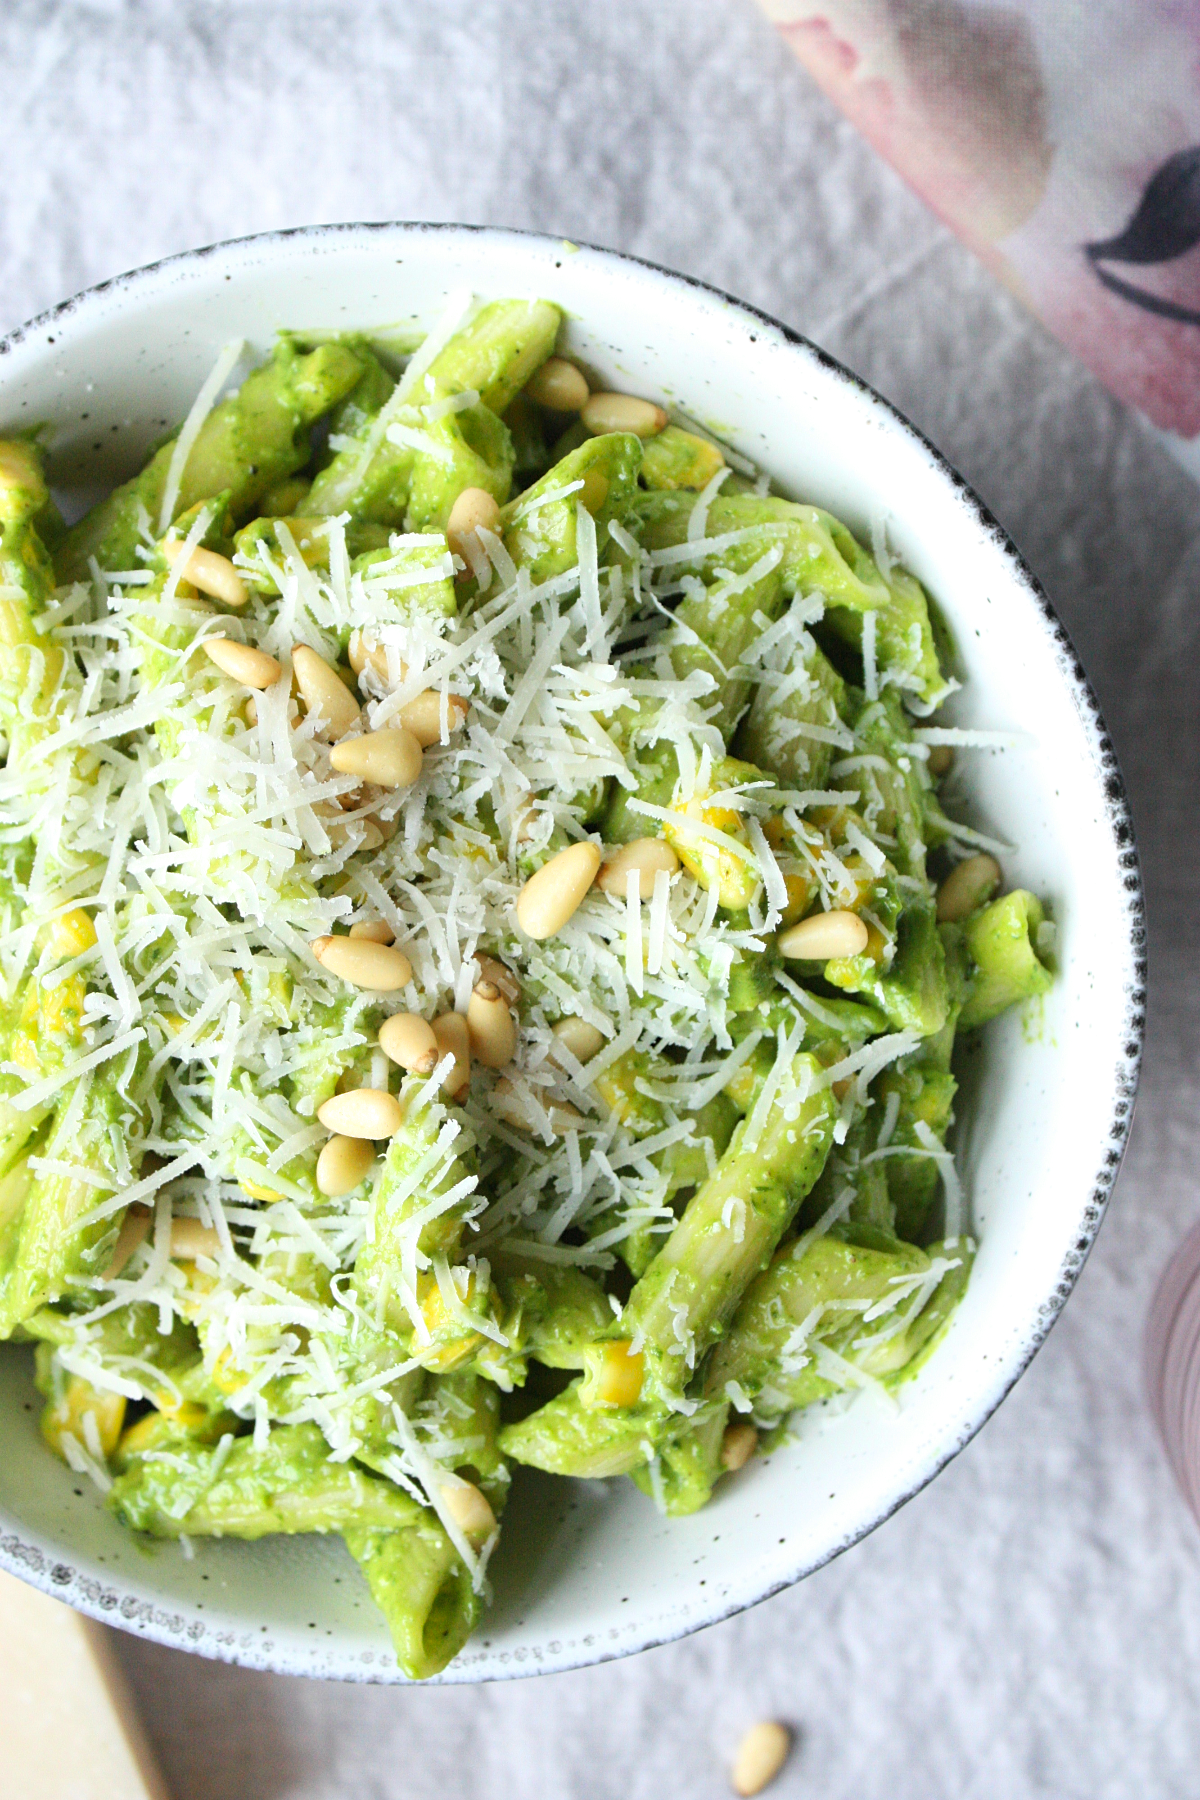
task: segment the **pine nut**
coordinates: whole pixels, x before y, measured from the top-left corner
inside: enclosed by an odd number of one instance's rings
[[[600,853],[594,844],[585,841],[573,844],[559,852],[526,881],[518,897],[516,908],[518,925],[526,935],[538,941],[555,936],[576,912],[592,884],[600,864]]]
[[[965,918],[988,899],[999,885],[1002,878],[1000,866],[992,856],[982,853],[967,858],[955,866],[939,888],[937,898],[937,918],[939,922],[954,922]]]
[[[529,1104],[507,1077],[501,1077],[492,1090],[491,1100],[496,1112],[508,1122],[526,1131],[541,1133],[542,1120],[537,1110]],[[552,1135],[563,1136],[569,1131],[587,1128],[588,1122],[577,1109],[566,1103],[553,1103],[543,1107]]]
[[[594,435],[614,433],[631,433],[641,438],[654,437],[669,423],[667,413],[655,403],[632,396],[611,392],[599,392],[591,395],[581,409],[581,419],[587,430]]]
[[[601,867],[595,882],[605,892],[622,900],[626,898],[629,872],[636,869],[639,876],[639,898],[645,902],[653,896],[655,876],[660,870],[672,875],[680,866],[679,859],[669,844],[659,838],[641,838],[625,844]]]
[[[861,954],[867,947],[869,936],[867,925],[855,914],[841,909],[813,914],[780,934],[776,943],[781,955],[788,958],[824,961]]]
[[[519,982],[512,970],[496,959],[478,951],[473,959],[479,970],[479,980],[492,982],[512,1007],[518,1006],[521,997],[521,990]]]
[[[949,745],[934,745],[929,750],[926,767],[931,776],[939,778],[948,773],[954,762],[954,754],[953,747]]]
[[[389,727],[381,730],[346,739],[334,745],[330,752],[330,762],[337,772],[352,775],[378,786],[394,790],[409,787],[416,781],[422,770],[422,746],[412,732],[402,727]]]
[[[500,507],[494,496],[482,488],[470,487],[462,491],[454,501],[447,519],[445,534],[450,551],[469,564],[466,541],[468,537],[474,538],[474,545],[479,547],[478,531],[482,528],[494,533],[498,532],[500,523]]]
[[[355,675],[360,676],[369,667],[384,682],[390,680],[386,647],[380,644],[368,648],[363,633],[355,631],[351,635],[348,648],[348,660]],[[401,666],[401,680],[405,676],[403,662]]]
[[[361,715],[358,703],[332,667],[316,652],[306,645],[297,643],[292,652],[292,664],[297,686],[309,715],[316,714],[320,718],[319,735],[329,739],[339,739],[359,722]]]
[[[749,1729],[741,1740],[731,1772],[731,1783],[735,1794],[746,1797],[758,1794],[774,1780],[786,1761],[791,1746],[791,1734],[787,1727],[776,1721],[761,1721]]]
[[[211,1227],[203,1225],[199,1219],[186,1217],[173,1219],[171,1223],[170,1254],[173,1259],[193,1261],[200,1257],[215,1258],[220,1251],[220,1240],[216,1231]]]
[[[502,1068],[512,1061],[516,1049],[517,1033],[512,1014],[497,985],[485,980],[476,985],[469,1000],[466,1015],[472,1054],[483,1066],[494,1069]]]
[[[417,1013],[398,1013],[385,1020],[379,1030],[378,1043],[391,1061],[411,1072],[427,1075],[432,1072],[439,1058],[438,1040],[431,1025]]]
[[[736,1421],[727,1426],[723,1436],[720,1458],[723,1467],[731,1473],[741,1469],[756,1451],[759,1433],[749,1421]]]
[[[102,1279],[108,1281],[115,1280],[127,1264],[134,1252],[148,1235],[154,1216],[149,1208],[135,1204],[127,1209],[117,1236],[108,1265],[103,1272]]]
[[[194,545],[179,573],[180,578],[189,581],[199,590],[236,609],[245,606],[249,592],[234,565],[226,556]],[[166,539],[160,544],[163,555],[174,570],[184,551],[184,540]]]
[[[317,1117],[322,1124],[333,1133],[356,1139],[379,1140],[393,1137],[403,1124],[403,1111],[397,1098],[383,1089],[360,1087],[348,1092],[334,1095],[318,1109]]]
[[[407,985],[412,979],[412,965],[400,949],[366,940],[343,937],[322,937],[313,941],[312,950],[317,960],[329,973],[353,986],[376,992],[392,992]]]
[[[463,1096],[469,1087],[471,1051],[470,1037],[466,1019],[458,1013],[453,1012],[435,1017],[432,1027],[438,1051],[438,1060],[450,1055],[455,1059],[442,1082],[443,1091],[453,1100]]]
[[[575,365],[563,358],[551,356],[535,372],[526,384],[525,393],[536,403],[551,410],[578,413],[589,399],[589,388],[585,377]]]
[[[375,1152],[370,1142],[362,1138],[334,1135],[326,1142],[319,1155],[316,1167],[316,1183],[320,1192],[328,1197],[339,1197],[351,1192],[363,1182],[375,1159]]]
[[[441,1497],[445,1507],[473,1548],[478,1549],[488,1540],[496,1529],[496,1519],[492,1508],[485,1495],[472,1483],[459,1479],[441,1486]]]
[[[559,1020],[552,1028],[552,1036],[582,1065],[597,1054],[607,1040],[596,1027],[577,1016],[570,1016]]]
[[[398,716],[400,725],[411,733],[422,748],[441,742],[442,694],[436,690],[428,688],[400,708]],[[446,720],[448,734],[460,728],[467,716],[468,702],[459,695],[446,695]]]
[[[381,848],[385,840],[384,835],[376,822],[370,819],[364,819],[362,823],[362,833],[359,849],[365,851],[373,851]]]
[[[277,659],[265,652],[225,637],[215,637],[204,640],[203,649],[212,662],[228,677],[251,689],[260,690],[270,687],[281,677],[281,666]]]
[[[394,932],[390,924],[382,920],[369,920],[356,923],[350,926],[349,938],[365,940],[387,945],[394,942]]]

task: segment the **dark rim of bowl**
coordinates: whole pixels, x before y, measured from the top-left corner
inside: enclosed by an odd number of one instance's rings
[[[177,266],[200,264],[220,254],[291,241],[367,234],[462,235],[518,239],[551,249],[582,250],[642,270],[724,302],[733,312],[767,327],[885,411],[920,446],[992,538],[1039,607],[1057,652],[1060,668],[1075,692],[1098,749],[1105,808],[1125,892],[1133,978],[1126,995],[1125,1043],[1115,1071],[1117,1094],[1105,1154],[1074,1244],[1009,1376],[963,1427],[957,1440],[899,1495],[830,1550],[771,1583],[751,1598],[732,1600],[703,1617],[616,1650],[539,1664],[531,1656],[512,1667],[465,1679],[481,1681],[591,1666],[675,1641],[761,1603],[819,1569],[870,1534],[924,1488],[966,1447],[1011,1391],[1041,1347],[1077,1281],[1098,1232],[1123,1161],[1131,1129],[1145,1035],[1146,991],[1146,933],[1144,894],[1130,807],[1118,759],[1094,692],[1065,626],[1019,549],[965,479],[919,428],[872,386],[823,349],[764,310],[708,282],[630,253],[517,228],[420,221],[367,221],[293,227],[221,241],[179,253],[110,277],[60,302],[0,338],[0,356],[94,300]],[[151,1639],[245,1667],[279,1669],[280,1660],[246,1654],[227,1631],[196,1634],[196,1624],[84,1576],[13,1535],[0,1536],[0,1566],[94,1617]],[[373,1673],[342,1672],[342,1679],[404,1683],[399,1675]],[[314,1661],[287,1672],[322,1674]],[[457,1665],[464,1675],[473,1660],[469,1653]],[[454,1665],[435,1681],[454,1681]]]

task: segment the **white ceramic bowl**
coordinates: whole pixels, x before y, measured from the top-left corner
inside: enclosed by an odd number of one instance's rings
[[[683,404],[770,472],[788,493],[825,505],[861,532],[884,519],[893,547],[936,597],[957,636],[967,686],[952,709],[959,721],[1027,732],[1027,748],[968,755],[972,818],[1017,849],[1005,860],[1008,877],[1048,897],[1060,930],[1060,973],[1037,1028],[1011,1014],[990,1029],[957,1139],[981,1247],[969,1290],[947,1338],[892,1417],[861,1400],[834,1424],[724,1483],[706,1511],[667,1521],[628,1483],[578,1484],[519,1476],[494,1565],[495,1602],[478,1635],[442,1679],[466,1681],[587,1664],[686,1634],[794,1582],[864,1535],[933,1477],[977,1431],[1030,1360],[1068,1294],[1097,1229],[1129,1131],[1142,1025],[1142,908],[1137,864],[1120,777],[1096,704],[1060,623],[1003,533],[953,471],[892,408],[824,354],[757,312],[701,285],[624,257],[535,236],[457,227],[386,225],[325,228],[263,236],[178,257],[84,293],[0,343],[0,431],[48,424],[51,478],[77,506],[136,467],[148,445],[185,412],[222,343],[241,334],[265,352],[277,327],[369,328],[433,319],[451,289],[551,298],[566,310],[569,346],[616,388]],[[317,1539],[200,1543],[190,1563],[170,1544],[148,1550],[108,1518],[96,1493],[41,1448],[27,1352],[0,1347],[0,1564],[82,1609],[142,1635],[255,1667],[327,1677],[400,1680],[383,1625],[340,1542]]]

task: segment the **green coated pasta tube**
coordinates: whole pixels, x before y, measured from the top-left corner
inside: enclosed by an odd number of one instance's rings
[[[542,301],[493,301],[442,347],[411,391],[403,383],[375,408],[380,383],[364,399],[362,421],[347,434],[349,439],[315,480],[305,506],[314,516],[349,511],[353,518],[396,528],[423,529],[443,525],[456,496],[465,486],[480,485],[502,502],[507,499],[513,467],[512,439],[499,417],[553,347],[561,319],[558,309]],[[474,390],[480,401],[462,412],[443,412],[432,420],[418,410]],[[433,446],[423,451],[416,447],[420,440],[404,440],[407,404],[422,421],[416,428]],[[401,443],[393,442],[386,433],[391,423],[401,426]]]
[[[55,727],[55,697],[66,670],[66,658],[61,648],[39,630],[36,619],[53,597],[54,571],[35,526],[47,503],[48,493],[35,446],[22,440],[0,441],[0,727],[8,741],[8,767],[15,768],[41,738]]]
[[[426,1512],[405,1530],[389,1531],[354,1525],[343,1528],[342,1535],[348,1549],[364,1575],[373,1599],[387,1622],[399,1666],[411,1680],[425,1680],[439,1673],[466,1644],[482,1612],[482,1599],[474,1590],[471,1574],[438,1521]]]
[[[797,1085],[816,1081],[821,1065],[804,1052],[794,1059],[790,1086],[785,1073],[761,1120],[752,1116],[740,1122],[718,1167],[690,1201],[678,1226],[631,1294],[620,1320],[620,1335],[645,1346],[650,1392],[681,1393],[711,1345],[723,1334],[748,1283],[768,1259],[824,1165],[831,1144],[837,1106],[825,1085],[799,1101]]]
[[[182,1446],[170,1460],[148,1456],[130,1457],[130,1466],[115,1482],[107,1503],[124,1524],[159,1538],[221,1535],[253,1540],[269,1535],[338,1531],[350,1526],[397,1531],[420,1521],[426,1510],[393,1484],[347,1463],[330,1461],[328,1447],[317,1425],[275,1426],[261,1450],[250,1436],[236,1439],[214,1472],[215,1452],[203,1445]]]
[[[286,337],[277,344],[270,360],[247,377],[236,394],[215,406],[203,423],[185,463],[173,514],[186,513],[199,502],[227,491],[233,514],[244,516],[273,484],[303,467],[310,455],[308,428],[355,385],[362,375],[363,359],[349,343],[329,342],[303,356]],[[147,528],[156,535],[175,440],[174,435],[155,453],[141,473],[115,490],[68,531],[55,557],[55,566],[61,583],[86,578],[91,557],[105,570],[127,570],[138,566],[137,550]]]
[[[965,922],[962,939],[975,970],[958,1022],[961,1029],[971,1029],[983,1024],[1022,1000],[1048,992],[1054,976],[1039,952],[1038,937],[1045,915],[1039,900],[1026,890],[1016,889],[989,903]]]
[[[927,708],[944,698],[948,686],[941,671],[927,599],[919,584],[902,570],[894,569],[885,580],[867,552],[838,520],[820,509],[775,498],[734,494],[714,499],[707,514],[707,534],[710,540],[744,532],[744,540],[698,556],[697,565],[709,579],[720,564],[743,573],[775,545],[782,551],[778,570],[787,595],[821,593],[828,604],[827,622],[832,631],[861,653],[864,615],[875,614],[876,666],[897,673]],[[647,494],[638,503],[641,540],[647,549],[658,550],[685,544],[693,502],[680,494]]]
[[[528,570],[534,582],[545,582],[578,564],[577,509],[581,505],[596,521],[598,551],[605,549],[607,522],[623,518],[634,496],[642,457],[641,441],[631,434],[606,434],[588,440],[559,461],[544,476],[505,508],[500,519],[505,547],[517,566]],[[560,490],[578,482],[583,484],[558,499]]]
[[[962,1292],[971,1256],[956,1246],[943,1256],[939,1245],[927,1253],[907,1244],[885,1250],[868,1248],[827,1236],[808,1242],[802,1237],[782,1250],[749,1290],[732,1331],[716,1349],[705,1374],[705,1393],[753,1403],[759,1412],[775,1418],[851,1384],[851,1377],[815,1352],[819,1344],[829,1345],[839,1360],[876,1379],[895,1375],[907,1366],[932,1333],[920,1320],[942,1283],[962,1271],[952,1288],[955,1300]],[[943,1307],[927,1323],[937,1327],[949,1316]],[[939,1271],[935,1258],[953,1266]]]
[[[681,1423],[670,1402],[680,1399],[707,1352],[724,1333],[748,1284],[768,1260],[823,1165],[832,1140],[837,1108],[826,1086],[801,1101],[783,1079],[774,1098],[766,1095],[761,1114],[739,1125],[714,1175],[695,1193],[676,1228],[637,1284],[608,1337],[587,1351],[588,1374],[536,1413],[501,1432],[500,1448],[516,1460],[559,1474],[595,1476],[628,1472],[651,1458],[655,1444],[680,1435]],[[604,1381],[622,1352],[642,1367],[637,1393],[620,1404],[605,1400]],[[820,1066],[803,1054],[792,1061],[791,1079],[813,1081]]]
[[[808,631],[803,631],[782,669],[763,673],[739,732],[736,745],[737,754],[774,775],[785,788],[824,788],[835,749],[830,734],[842,737],[847,685]]]
[[[59,1298],[72,1283],[97,1279],[111,1255],[123,1212],[83,1224],[95,1206],[118,1187],[124,1175],[115,1145],[123,1141],[133,1179],[141,1156],[136,1139],[129,1138],[130,1116],[139,1110],[128,1089],[136,1086],[137,1075],[125,1077],[122,1057],[72,1084],[59,1104],[45,1147],[47,1162],[76,1167],[79,1173],[53,1171],[35,1175],[27,1190],[19,1222],[15,1256],[0,1288],[0,1337],[5,1337],[39,1308]]]

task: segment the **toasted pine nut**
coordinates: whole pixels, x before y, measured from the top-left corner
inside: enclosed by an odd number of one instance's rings
[[[731,1773],[731,1785],[738,1796],[755,1796],[772,1782],[781,1770],[790,1750],[791,1734],[787,1727],[777,1721],[760,1721],[745,1733],[738,1748]]]
[[[297,686],[309,714],[317,714],[321,721],[318,735],[330,739],[339,739],[359,722],[361,715],[358,703],[332,667],[316,652],[306,645],[297,643],[292,652],[292,664]]]
[[[446,1509],[472,1546],[478,1550],[496,1530],[496,1519],[492,1508],[485,1495],[471,1482],[459,1479],[441,1486],[441,1497]]]
[[[387,945],[393,943],[395,934],[390,924],[383,920],[360,921],[350,926],[349,935],[352,939],[360,939]]]
[[[953,747],[949,745],[934,745],[929,750],[926,766],[930,775],[939,778],[945,775],[953,765],[954,759]]]
[[[412,734],[422,748],[441,742],[442,694],[436,690],[427,688],[399,709],[399,724]],[[446,718],[448,733],[452,733],[463,725],[469,709],[467,701],[458,695],[446,695]]]
[[[443,1090],[454,1100],[466,1094],[470,1080],[471,1042],[466,1019],[455,1011],[435,1018],[432,1027],[440,1060],[449,1054],[455,1059],[442,1082]]]
[[[998,886],[1002,877],[1000,866],[992,856],[981,853],[967,858],[955,866],[939,888],[937,896],[937,918],[939,922],[954,922],[965,918],[988,899]]]
[[[581,419],[587,430],[594,435],[614,433],[631,433],[641,438],[654,437],[669,423],[667,413],[655,403],[637,397],[611,392],[599,392],[591,395],[581,409]]]
[[[728,1471],[733,1472],[743,1467],[757,1449],[758,1433],[755,1427],[747,1421],[741,1420],[728,1425],[723,1435],[720,1459],[723,1467]]]
[[[311,947],[318,962],[332,975],[362,989],[378,992],[392,992],[407,985],[412,979],[412,965],[403,952],[393,946],[387,946],[368,940],[343,937],[323,937],[315,940]]]
[[[497,533],[500,522],[500,507],[493,495],[481,488],[471,487],[462,491],[454,501],[447,519],[445,533],[450,551],[469,563],[466,541],[469,536],[478,545],[478,530],[482,528]]]
[[[512,1061],[517,1041],[516,1025],[509,1007],[497,985],[485,980],[475,987],[469,1001],[466,1015],[472,1054],[483,1066],[494,1069],[502,1068]]]
[[[525,393],[538,404],[551,410],[563,412],[579,412],[589,398],[589,388],[585,377],[575,365],[563,358],[551,355],[535,372],[526,384]]]
[[[401,1127],[404,1115],[398,1099],[386,1090],[362,1087],[332,1096],[317,1111],[318,1120],[331,1132],[355,1139],[379,1140],[392,1137]]]
[[[220,1238],[212,1227],[203,1225],[199,1219],[185,1217],[172,1219],[171,1226],[170,1253],[173,1259],[193,1261],[200,1257],[215,1258],[220,1249]]]
[[[560,1019],[552,1028],[552,1035],[581,1065],[598,1053],[606,1041],[604,1035],[594,1026],[578,1016],[570,1016]]]
[[[375,1152],[370,1142],[363,1138],[335,1135],[326,1142],[319,1155],[316,1167],[316,1183],[320,1192],[329,1197],[338,1197],[351,1192],[363,1182],[375,1159]]]
[[[364,819],[362,823],[362,835],[359,847],[361,850],[372,851],[380,849],[385,841],[384,835],[377,823],[371,819]]]
[[[242,709],[244,719],[250,729],[256,728],[258,723],[258,712],[257,703],[253,695],[250,695],[245,702]]]
[[[595,882],[602,890],[623,900],[627,897],[628,874],[635,869],[639,877],[639,898],[644,901],[652,898],[656,873],[662,870],[672,875],[680,866],[679,859],[669,844],[664,839],[646,837],[624,844],[599,871]]]
[[[417,1013],[398,1013],[385,1020],[379,1030],[378,1043],[390,1060],[409,1071],[426,1075],[432,1072],[439,1058],[438,1041],[430,1024]]]
[[[388,656],[386,648],[382,645],[376,645],[368,648],[362,633],[356,631],[351,634],[348,649],[348,660],[355,675],[360,676],[369,666],[385,683],[389,678]],[[401,664],[402,673],[405,667]]]
[[[644,1378],[644,1352],[632,1350],[629,1341],[615,1341],[605,1345],[595,1376],[593,1390],[594,1400],[604,1406],[615,1407],[629,1407],[635,1405],[640,1397]]]
[[[248,592],[240,575],[231,560],[220,554],[195,545],[180,572],[180,578],[189,581],[199,590],[236,609],[246,605]],[[184,540],[167,538],[161,544],[162,553],[173,569],[178,564],[184,549]]]
[[[422,770],[422,751],[420,743],[413,733],[403,727],[389,727],[381,730],[346,739],[331,748],[330,761],[335,770],[392,790],[408,787],[416,781]]]
[[[527,1102],[507,1077],[501,1077],[492,1090],[492,1103],[497,1113],[508,1122],[528,1131],[541,1131],[541,1117]],[[586,1128],[588,1122],[577,1109],[567,1103],[554,1103],[544,1108],[553,1135],[562,1136],[572,1130]]]
[[[108,1265],[103,1272],[102,1280],[113,1280],[118,1277],[135,1251],[148,1235],[154,1216],[149,1208],[135,1204],[127,1209],[117,1236]]]
[[[574,914],[584,899],[600,865],[600,852],[590,841],[574,843],[560,851],[526,881],[518,897],[516,908],[518,925],[526,935],[537,940],[547,939],[557,934]]]
[[[227,676],[251,689],[261,690],[271,686],[281,677],[281,666],[277,659],[259,649],[225,637],[214,637],[204,640],[203,649],[212,662]]]
[[[866,924],[854,913],[842,910],[815,913],[778,935],[777,946],[782,956],[789,958],[825,961],[862,954],[868,944],[869,934]]]
[[[512,970],[496,959],[481,952],[477,952],[474,958],[480,972],[479,979],[494,984],[511,1006],[517,1006],[521,997],[521,990],[519,982]]]

